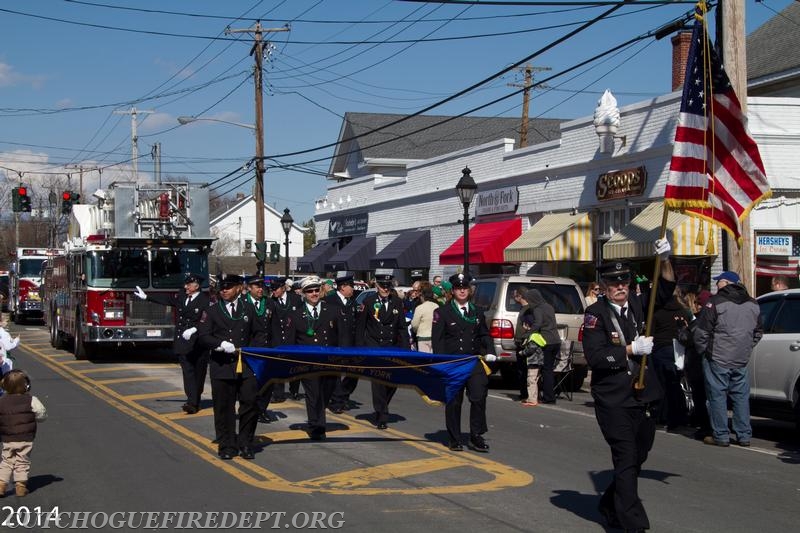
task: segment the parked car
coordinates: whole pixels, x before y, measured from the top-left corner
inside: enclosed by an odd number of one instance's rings
[[[554,307],[559,333],[562,339],[562,353],[556,367],[557,372],[565,372],[570,350],[572,354],[572,376],[560,386],[571,385],[566,388],[579,391],[588,373],[588,368],[579,337],[584,320],[585,300],[580,287],[576,282],[568,278],[548,276],[489,275],[477,277],[474,283],[474,291],[473,302],[485,312],[488,327],[494,342],[495,353],[498,357],[498,368],[505,379],[512,381],[515,374],[516,350],[514,340],[514,331],[520,306],[513,298],[514,290],[538,289],[546,301]]]
[[[749,364],[750,398],[753,413],[778,417],[791,416],[800,432],[800,318],[800,288],[764,294],[757,299],[760,306],[764,335],[753,351]]]

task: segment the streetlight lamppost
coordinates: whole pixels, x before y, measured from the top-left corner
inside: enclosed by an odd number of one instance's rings
[[[225,120],[221,119],[187,116],[180,116],[176,118],[181,125],[185,125],[197,121],[205,121],[216,122],[233,125],[253,130],[256,140],[255,168],[256,172],[256,180],[254,190],[254,200],[256,208],[256,243],[265,243],[265,232],[264,213],[265,209],[263,189],[264,162],[263,143],[263,130],[261,122],[262,112],[257,108],[255,125]],[[259,67],[256,72],[261,72]]]
[[[469,273],[469,207],[478,188],[474,180],[471,176],[471,170],[466,166],[462,172],[462,176],[459,180],[456,186],[456,191],[464,209],[463,218],[463,237],[464,261],[463,272],[465,275]]]
[[[290,266],[289,263],[289,234],[294,221],[292,217],[288,208],[285,208],[283,215],[280,220],[283,230],[285,234],[285,275],[288,279],[289,275]]]

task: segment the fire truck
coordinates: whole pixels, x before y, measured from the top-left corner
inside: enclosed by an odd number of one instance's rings
[[[175,313],[173,308],[140,299],[133,294],[137,286],[149,292],[176,292],[182,288],[185,274],[192,271],[208,279],[208,255],[213,240],[210,235],[208,188],[204,185],[185,182],[151,184],[115,182],[106,190],[99,190],[92,195],[99,201],[96,205],[77,204],[72,206],[67,240],[60,254],[53,257],[45,267],[44,311],[52,345],[57,348],[71,347],[78,360],[110,353],[121,346],[169,346],[174,336]]]
[[[10,263],[9,278],[9,297],[8,308],[12,321],[18,324],[29,319],[41,319],[43,315],[42,301],[40,294],[40,286],[42,282],[42,267],[49,255],[46,249],[21,247],[16,249],[15,259]]]

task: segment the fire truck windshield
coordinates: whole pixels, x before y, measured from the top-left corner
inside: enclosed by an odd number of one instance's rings
[[[149,264],[147,251],[139,249],[121,249],[106,251],[97,251],[87,254],[85,258],[86,262],[85,266],[86,280],[88,286],[108,288],[133,288],[138,285],[144,287],[149,286]]]
[[[33,258],[29,259],[20,259],[19,262],[17,275],[22,278],[36,278],[40,277],[42,264],[46,260],[42,258],[38,258],[36,259]]]
[[[137,286],[159,288],[182,288],[186,273],[191,272],[207,277],[208,268],[206,255],[198,250],[187,249],[175,250],[168,249],[148,250],[138,249],[117,249],[105,251],[95,251],[86,255],[85,264],[86,281],[88,286],[103,288],[133,288]]]
[[[152,250],[151,268],[152,272],[152,287],[157,288],[179,288],[183,287],[186,273],[194,273],[207,278],[208,267],[207,262],[207,256],[196,249],[182,249],[178,250],[164,249]]]

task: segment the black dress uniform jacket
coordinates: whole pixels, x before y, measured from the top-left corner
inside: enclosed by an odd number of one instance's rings
[[[243,305],[241,301],[237,301],[236,315],[232,316],[228,313],[227,303],[220,298],[217,303],[208,308],[198,327],[199,342],[211,351],[210,360],[210,375],[212,379],[237,379],[236,368],[239,354],[214,350],[224,341],[230,342],[237,348],[250,346],[259,347],[264,347],[268,345],[269,338],[266,333],[258,328],[256,315],[253,306]],[[247,364],[243,362],[243,375],[247,377],[255,375]]]
[[[397,347],[403,349],[410,349],[410,344],[406,322],[403,303],[399,297],[391,295],[387,298],[389,306],[382,304],[378,295],[370,295],[364,300],[361,308],[358,313],[357,323],[355,328],[356,346],[377,347]],[[376,307],[378,312],[376,320],[375,315]]]
[[[356,336],[357,306],[355,297],[349,298],[347,304],[343,303],[337,291],[323,297],[323,301],[333,307],[340,307],[341,321],[343,329],[347,331],[347,339],[354,340]],[[348,346],[342,343],[341,338],[339,346]]]
[[[184,291],[176,293],[156,293],[146,294],[149,300],[162,305],[174,307],[177,315],[173,348],[176,355],[186,355],[194,349],[198,339],[198,334],[192,335],[189,340],[183,339],[182,333],[188,329],[198,326],[203,313],[210,306],[208,294],[204,292],[200,292],[186,305],[187,295]]]
[[[294,344],[296,339],[288,337],[289,332],[286,326],[288,316],[300,309],[303,304],[302,298],[298,295],[291,291],[285,292],[285,304],[279,298],[271,297],[274,305],[274,318],[272,322],[272,345],[273,347],[285,344]]]
[[[494,352],[492,340],[489,334],[484,314],[480,309],[472,307],[476,315],[476,320],[474,324],[464,319],[460,310],[454,309],[452,301],[434,311],[434,316],[432,328],[432,345],[433,353],[446,354],[457,354],[480,355]]]
[[[645,373],[645,389],[634,396],[633,382],[638,379],[641,356],[633,356],[629,359],[626,353],[626,345],[631,343],[643,330],[644,320],[640,305],[628,305],[632,317],[624,318],[620,317],[605,297],[600,299],[587,308],[584,320],[583,345],[585,357],[592,371],[591,390],[595,401],[608,406],[635,407],[658,401],[663,394],[652,366],[648,363]],[[612,314],[616,317],[624,336],[624,342],[615,328],[612,319]]]

